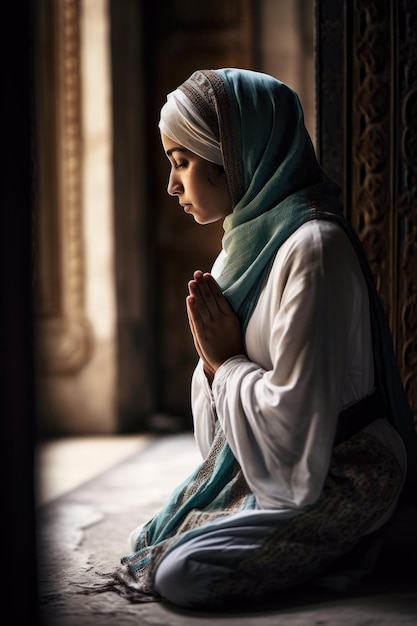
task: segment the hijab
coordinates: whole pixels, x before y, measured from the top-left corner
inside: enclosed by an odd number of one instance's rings
[[[314,209],[307,195],[319,183],[325,192],[324,178],[315,156],[311,140],[304,125],[303,112],[297,94],[288,86],[267,74],[246,70],[227,68],[214,71],[197,71],[174,92],[168,95],[167,102],[161,111],[160,130],[167,136],[204,158],[216,162],[213,147],[215,142],[225,171],[234,212],[225,219],[221,252],[212,269],[213,274],[245,329],[256,304],[264,278],[279,247],[300,225],[314,216]],[[204,128],[198,128],[195,124],[198,115],[204,122]],[[211,146],[207,142],[207,127],[212,130]],[[186,99],[189,106],[183,106]],[[341,209],[334,203],[333,208]]]

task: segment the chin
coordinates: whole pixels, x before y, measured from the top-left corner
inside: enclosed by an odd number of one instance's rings
[[[205,219],[201,217],[194,215],[193,215],[195,222],[199,224],[200,225],[208,225],[216,222],[223,218],[210,219],[208,218]]]
[[[203,219],[197,216],[193,215],[193,217],[196,223],[200,225],[204,225],[209,223],[209,221]]]

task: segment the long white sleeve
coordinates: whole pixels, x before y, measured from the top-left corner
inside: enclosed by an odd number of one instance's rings
[[[279,250],[248,326],[245,338],[247,355],[231,358],[218,369],[211,390],[206,380],[200,363],[193,376],[192,399],[195,434],[201,452],[206,455],[212,439],[214,420],[217,415],[230,445],[261,508],[301,508],[312,503],[319,497],[329,464],[337,420],[341,408],[369,393],[373,385],[373,366],[367,291],[356,257],[346,236],[336,224],[314,220],[299,228]]]

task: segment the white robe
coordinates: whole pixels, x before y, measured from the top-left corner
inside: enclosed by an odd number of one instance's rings
[[[211,389],[206,378],[200,360],[193,374],[191,396],[195,438],[203,457],[207,456],[213,437],[215,420],[217,415],[232,450],[241,467],[249,486],[255,495],[259,509],[281,509],[299,511],[318,500],[329,466],[339,412],[350,404],[370,394],[373,390],[374,374],[368,293],[361,269],[351,244],[342,229],[331,221],[314,220],[303,225],[280,247],[245,333],[246,354],[230,358],[217,370]],[[405,467],[405,452],[401,439],[385,420],[380,420],[374,431],[395,453],[401,464]]]

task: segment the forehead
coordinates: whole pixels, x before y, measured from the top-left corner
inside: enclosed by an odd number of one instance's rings
[[[167,154],[173,152],[177,151],[175,150],[181,151],[185,151],[186,149],[185,147],[178,143],[174,141],[162,133],[161,134],[161,139],[164,150]]]

